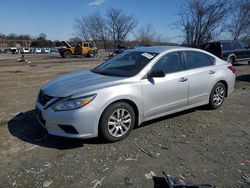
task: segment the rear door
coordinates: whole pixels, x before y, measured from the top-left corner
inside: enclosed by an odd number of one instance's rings
[[[188,71],[187,71],[189,83],[188,96],[188,105],[192,105],[206,102],[209,98],[212,86],[216,79],[216,72],[214,62],[215,64],[215,58],[205,53],[197,51],[185,51],[184,53],[186,66]]]
[[[154,116],[170,111],[183,107],[187,106],[188,92],[188,85],[187,72],[185,69],[182,54],[181,52],[171,52],[171,53],[164,55],[151,69],[161,70],[165,73],[165,77],[155,78],[146,78],[141,81],[143,90],[143,99],[144,117],[150,117]]]

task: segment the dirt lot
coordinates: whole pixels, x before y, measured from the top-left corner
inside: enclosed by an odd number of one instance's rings
[[[30,64],[17,62],[18,55],[0,55],[0,168],[0,187],[94,187],[102,180],[100,187],[161,187],[162,183],[162,170],[173,176],[182,176],[186,181],[194,183],[207,183],[221,187],[250,187],[240,176],[245,173],[250,173],[250,66],[246,64],[237,65],[237,78],[235,92],[226,100],[220,109],[212,111],[205,107],[201,107],[148,122],[133,131],[128,138],[118,143],[108,144],[99,139],[81,140],[75,140],[49,136],[37,122],[34,110],[35,98],[41,86],[54,77],[71,71],[93,67],[102,62],[101,58],[87,59],[73,58],[69,60],[61,58],[56,55],[29,55],[25,58],[31,60]],[[151,171],[156,174],[158,178],[148,179],[144,176]],[[126,185],[124,180],[127,176],[132,182],[132,185]],[[152,156],[146,154],[142,151],[150,151]]]

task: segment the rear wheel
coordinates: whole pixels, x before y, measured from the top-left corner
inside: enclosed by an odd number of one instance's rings
[[[118,103],[111,104],[104,112],[101,118],[100,125],[100,132],[104,139],[110,142],[115,142],[124,139],[130,133],[134,126],[135,122],[135,114],[133,109],[129,104],[122,102],[116,102]]]
[[[94,58],[95,56],[95,52],[94,51],[90,51],[88,55],[89,55],[90,58]]]
[[[213,88],[210,95],[209,104],[210,108],[215,109],[219,108],[222,104],[224,100],[226,92],[226,90],[224,84],[220,82],[218,82]]]
[[[250,61],[248,61],[249,66],[250,65]]]
[[[71,58],[72,56],[71,52],[67,51],[64,53],[64,57],[67,58]]]

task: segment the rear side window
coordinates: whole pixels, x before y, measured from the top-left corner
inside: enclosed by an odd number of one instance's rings
[[[234,41],[233,44],[234,49],[239,49],[243,48],[243,46],[240,42],[236,41]]]
[[[182,60],[181,52],[174,52],[166,55],[161,58],[160,59],[153,67],[153,69],[157,69],[161,70],[166,74],[168,74],[178,72],[184,70],[184,64]]]
[[[232,50],[232,43],[230,42],[222,42],[221,45],[223,50],[227,51],[228,50]]]
[[[191,51],[185,51],[187,52],[183,52],[185,53],[186,63],[187,69],[191,69],[200,68],[212,65],[214,65],[215,61],[215,60],[216,59],[211,56],[207,54],[201,52]]]

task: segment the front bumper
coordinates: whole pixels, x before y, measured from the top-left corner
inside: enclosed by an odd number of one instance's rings
[[[64,111],[55,112],[50,108],[45,109],[37,100],[36,105],[37,117],[40,124],[47,130],[49,134],[59,136],[73,138],[90,138],[97,137],[98,135],[98,126],[99,118],[96,107],[89,104],[86,106],[82,108],[74,110]],[[76,131],[71,131],[74,130]]]

